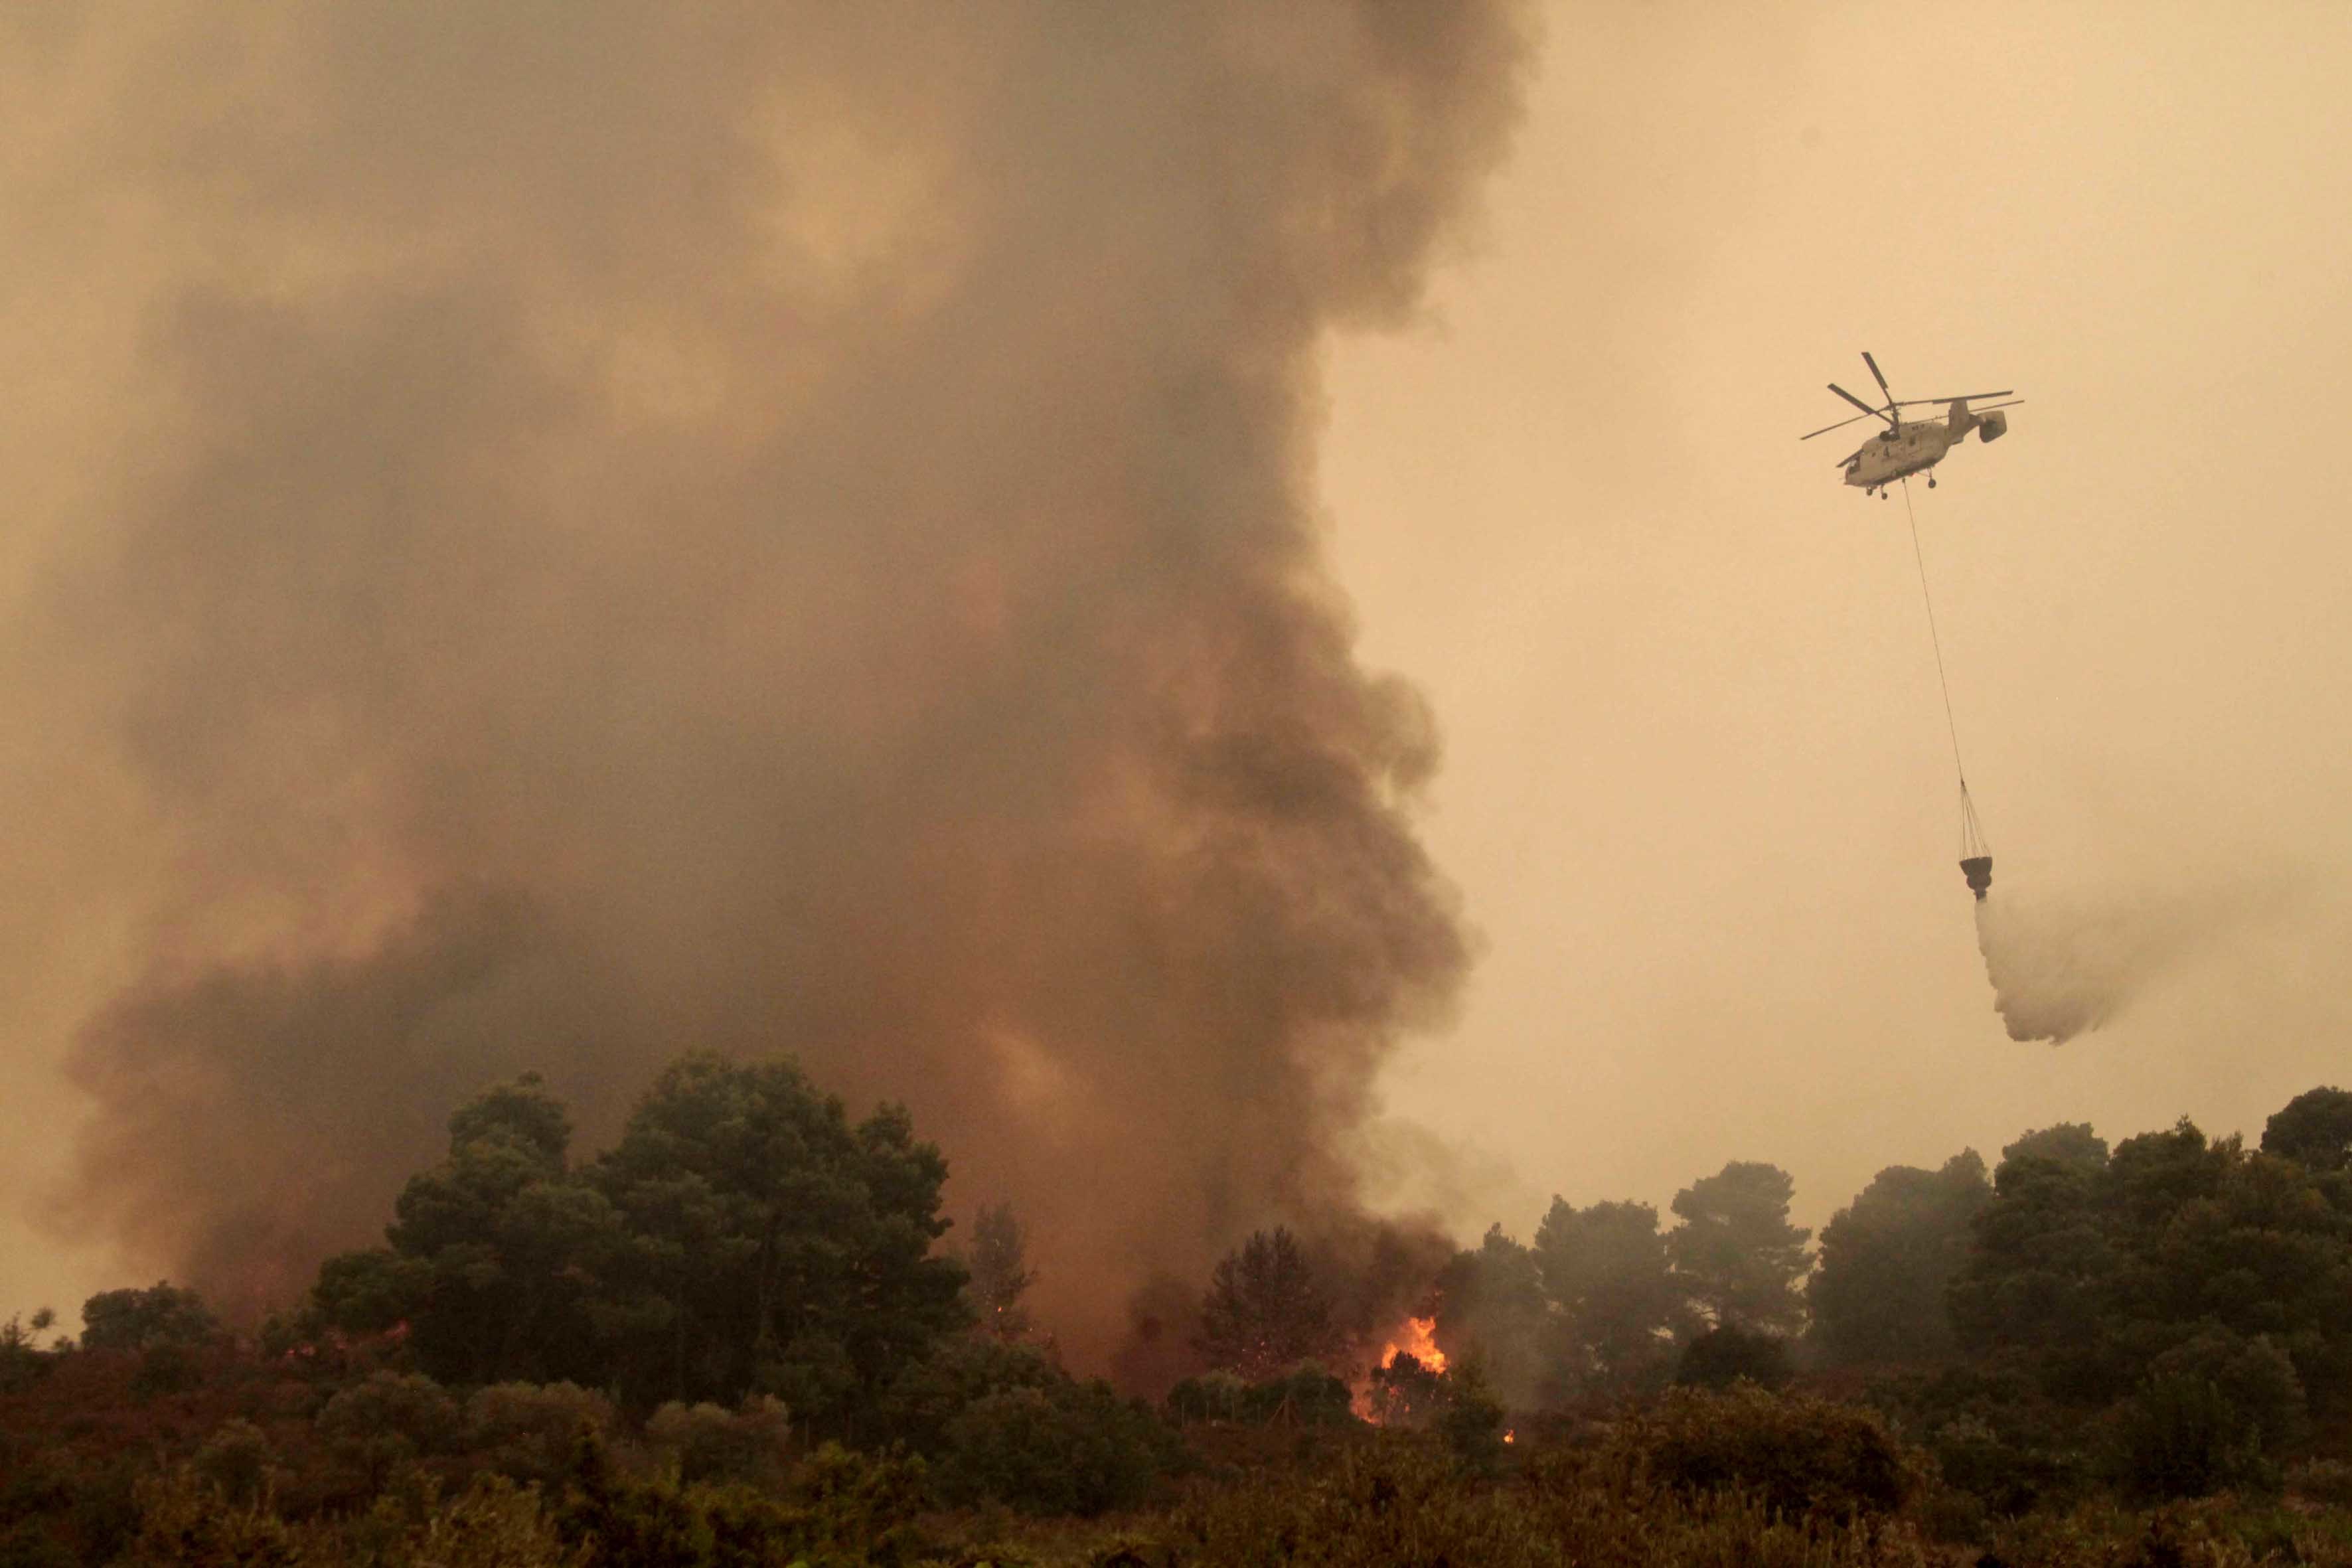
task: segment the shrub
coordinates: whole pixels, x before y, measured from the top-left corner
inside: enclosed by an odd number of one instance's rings
[[[612,1404],[603,1396],[565,1382],[543,1385],[509,1382],[480,1388],[468,1398],[465,1410],[466,1442],[478,1467],[520,1482],[551,1486],[567,1471],[578,1436],[585,1429],[600,1435],[610,1433],[615,1418]]]
[[[345,1563],[375,1565],[415,1564],[421,1568],[590,1568],[584,1552],[566,1545],[538,1494],[499,1476],[483,1475],[446,1505],[429,1494],[420,1503],[384,1497],[341,1541],[330,1545],[325,1539],[332,1526],[314,1527],[300,1560],[305,1568]]]
[[[2342,1508],[2352,1508],[2352,1464],[2335,1459],[2316,1458],[2305,1461],[2289,1468],[2284,1478],[2290,1490],[2305,1498]]]
[[[458,1407],[440,1385],[425,1376],[381,1371],[330,1398],[314,1423],[317,1435],[341,1462],[356,1472],[370,1492],[380,1490],[395,1468],[418,1458],[445,1452],[454,1446],[462,1427]]]
[[[2300,1430],[2304,1417],[2303,1392],[2291,1361],[2264,1337],[2248,1341],[2216,1327],[2156,1358],[2142,1386],[2112,1414],[2111,1438],[2117,1481],[2131,1495],[2158,1500],[2202,1496],[2226,1489],[2275,1491],[2282,1480],[2273,1456]]]
[[[19,1316],[14,1316],[5,1324],[0,1324],[0,1394],[21,1392],[44,1377],[58,1365],[59,1352],[42,1350],[37,1342],[38,1335],[52,1326],[54,1316],[45,1309],[37,1312],[28,1327]]]
[[[1169,1413],[1179,1421],[1239,1422],[1247,1416],[1249,1384],[1240,1375],[1226,1370],[1217,1370],[1179,1382],[1167,1396]]]
[[[827,1442],[795,1473],[782,1507],[739,1491],[711,1500],[709,1515],[717,1561],[726,1562],[730,1549],[740,1563],[796,1562],[816,1568],[825,1564],[897,1564],[915,1555],[919,1544],[914,1522],[927,1497],[926,1468],[920,1458],[898,1454],[874,1456],[854,1453]],[[766,1517],[766,1544],[782,1549],[779,1554],[762,1556],[751,1549],[761,1543],[746,1523],[758,1515]]]
[[[202,1382],[204,1370],[196,1349],[178,1343],[164,1342],[152,1345],[141,1352],[139,1364],[131,1383],[131,1392],[141,1398],[187,1392]]]
[[[1034,1348],[961,1336],[940,1344],[934,1352],[904,1368],[877,1403],[875,1414],[882,1434],[933,1458],[945,1452],[949,1424],[973,1402],[1002,1388],[1048,1388],[1068,1381],[1067,1374],[1043,1352]]]
[[[1400,1352],[1369,1374],[1369,1402],[1372,1419],[1381,1426],[1415,1428],[1426,1426],[1442,1414],[1448,1401],[1445,1373],[1408,1352]]]
[[[1788,1344],[1780,1337],[1726,1322],[1695,1337],[1685,1348],[1676,1367],[1675,1384],[1723,1390],[1744,1379],[1771,1390],[1784,1386],[1791,1376]]]
[[[142,1472],[137,1461],[126,1454],[99,1464],[86,1464],[67,1481],[67,1510],[74,1536],[89,1562],[109,1562],[124,1548],[142,1525],[142,1507],[139,1492]]]
[[[1092,1515],[1139,1501],[1175,1454],[1174,1436],[1145,1405],[1121,1398],[1101,1381],[1082,1384],[1068,1381],[1053,1388],[1004,1388],[973,1402],[949,1425],[947,1449],[939,1472],[939,1490],[950,1502],[1000,1501],[1025,1513]]]
[[[0,1568],[77,1568],[79,1559],[42,1521],[22,1520],[0,1534]]]
[[[1753,1494],[1665,1491],[1622,1464],[1604,1462],[1590,1451],[1565,1452],[1537,1483],[1524,1488],[1464,1484],[1456,1465],[1428,1435],[1386,1431],[1342,1453],[1329,1472],[1309,1481],[1260,1474],[1235,1487],[1200,1495],[1171,1518],[1171,1533],[1191,1544],[1178,1562],[1210,1563],[1316,1563],[1329,1568],[1385,1568],[1399,1563],[1476,1565],[1480,1568],[1652,1568],[1658,1563],[1736,1565],[1750,1568],[1923,1568],[1928,1558],[1902,1521],[1780,1520]]]
[[[1916,1468],[1873,1411],[1804,1395],[1774,1394],[1750,1384],[1718,1393],[1689,1388],[1673,1390],[1654,1408],[1622,1424],[1612,1443],[1655,1480],[1685,1493],[1736,1489],[1753,1491],[1774,1512],[1794,1516],[1817,1513],[1841,1519],[1899,1510],[1918,1479]]]
[[[788,1409],[775,1399],[754,1395],[733,1413],[708,1403],[689,1405],[673,1402],[660,1406],[646,1423],[646,1440],[673,1463],[680,1484],[741,1482],[758,1485],[773,1484],[782,1477],[788,1459],[790,1420]]]
[[[236,1506],[226,1502],[184,1466],[147,1481],[139,1489],[140,1524],[125,1552],[114,1561],[121,1568],[290,1568],[300,1560],[293,1537],[282,1521],[260,1505]]]
[[[827,1443],[777,1496],[740,1485],[681,1487],[672,1477],[631,1480],[613,1466],[601,1438],[586,1433],[581,1441],[565,1501],[552,1523],[561,1540],[593,1563],[627,1564],[631,1568],[715,1568],[789,1563],[800,1568],[844,1568],[872,1563],[887,1568],[910,1560],[919,1544],[913,1524],[924,1497],[925,1470],[919,1457],[863,1457]]]
[[[1870,1402],[1887,1415],[1899,1435],[1924,1447],[1935,1458],[1944,1481],[1972,1495],[1996,1516],[2013,1516],[2079,1495],[2089,1481],[2080,1435],[2084,1417],[2048,1400],[2019,1366],[1990,1368],[1955,1367],[1929,1375],[1883,1380],[1872,1385]]]
[[[225,1501],[234,1506],[250,1506],[262,1500],[268,1491],[275,1452],[267,1436],[253,1422],[233,1417],[216,1429],[194,1455],[192,1464],[195,1474],[213,1488]]]
[[[129,1289],[102,1292],[87,1300],[82,1310],[86,1328],[80,1342],[85,1350],[149,1351],[167,1345],[190,1350],[205,1344],[220,1334],[219,1323],[194,1291],[161,1282],[147,1289]]]
[[[1353,1394],[1346,1383],[1316,1363],[1302,1363],[1286,1374],[1250,1386],[1244,1405],[1250,1418],[1262,1423],[1316,1427],[1352,1425],[1357,1419],[1353,1410]]]
[[[1504,1432],[1506,1411],[1489,1391],[1481,1366],[1474,1360],[1448,1372],[1443,1406],[1435,1426],[1459,1468],[1473,1476],[1490,1477],[1499,1472],[1505,1449]]]

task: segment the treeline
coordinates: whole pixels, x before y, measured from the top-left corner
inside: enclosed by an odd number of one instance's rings
[[[1889,1167],[1824,1226],[1816,1257],[1786,1218],[1790,1180],[1770,1165],[1734,1163],[1676,1196],[1677,1228],[1663,1233],[1647,1205],[1552,1205],[1528,1247],[1496,1229],[1448,1268],[1435,1303],[1438,1344],[1452,1355],[1478,1357],[1517,1402],[1543,1405],[1746,1376],[1773,1385],[1799,1371],[1876,1373],[1868,1394],[1994,1507],[2011,1512],[2105,1479],[2148,1498],[2277,1486],[2283,1462],[2314,1448],[2342,1449],[2352,1417],[2352,1092],[2323,1087],[2298,1097],[2269,1120],[2257,1150],[2182,1122],[2109,1146],[2085,1124],[2064,1124],[2021,1136],[1990,1173],[1972,1150],[1933,1170]]]
[[[168,1560],[174,1530],[276,1530],[279,1547],[222,1548],[221,1561],[333,1561],[363,1534],[459,1528],[517,1532],[512,1561],[912,1561],[925,1510],[1009,1507],[1030,1516],[1082,1517],[1224,1487],[1368,1441],[1423,1441],[1458,1484],[1548,1476],[1540,1516],[1565,1529],[1588,1482],[1639,1512],[1643,1487],[1697,1485],[1905,1513],[1919,1530],[1977,1542],[2104,1497],[2158,1500],[2228,1491],[2352,1499],[2352,1093],[2315,1089],[2272,1116],[2257,1149],[2181,1124],[2109,1145],[2079,1124],[2027,1133],[1990,1170],[1969,1151],[1935,1169],[1886,1169],[1813,1238],[1788,1218],[1793,1184],[1774,1165],[1738,1161],[1685,1188],[1669,1205],[1553,1203],[1524,1244],[1497,1228],[1451,1257],[1336,1250],[1279,1226],[1253,1235],[1213,1269],[1180,1328],[1194,1371],[1156,1405],[1070,1374],[1026,1317],[1027,1239],[1008,1208],[984,1209],[963,1249],[945,1246],[944,1160],[897,1107],[856,1121],[790,1064],[688,1056],[656,1079],[609,1150],[575,1158],[568,1113],[535,1075],[490,1089],[452,1113],[446,1156],[404,1185],[381,1246],[327,1259],[307,1296],[249,1339],[226,1334],[193,1292],[167,1284],[92,1297],[77,1342],[44,1314],[0,1327],[0,1563]],[[1225,1523],[1246,1536],[1261,1506],[1293,1540],[1315,1507],[1244,1489]],[[1406,1302],[1444,1357],[1381,1352],[1409,1325],[1364,1316],[1372,1300]],[[1420,1268],[1412,1292],[1347,1273]]]
[[[534,1074],[488,1091],[452,1115],[447,1158],[405,1184],[383,1247],[329,1258],[303,1310],[264,1334],[272,1348],[402,1330],[416,1369],[448,1384],[570,1382],[605,1390],[626,1407],[767,1395],[785,1401],[803,1421],[844,1428],[897,1372],[970,1321],[963,1268],[933,1247],[949,1226],[939,1212],[948,1166],[936,1146],[918,1140],[904,1110],[887,1106],[857,1124],[788,1061],[742,1064],[696,1055],[672,1065],[636,1104],[615,1144],[589,1162],[572,1163],[569,1115]]]

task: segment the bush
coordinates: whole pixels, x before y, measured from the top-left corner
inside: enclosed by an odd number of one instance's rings
[[[828,1442],[794,1476],[780,1515],[782,1556],[763,1557],[747,1552],[734,1560],[746,1563],[777,1561],[806,1562],[813,1568],[827,1563],[896,1564],[914,1556],[919,1544],[914,1522],[926,1499],[927,1469],[921,1458],[897,1454],[879,1456],[856,1454]],[[709,1515],[715,1541],[720,1547],[751,1544],[741,1531],[742,1513],[715,1500]]]
[[[1238,1374],[1226,1370],[1218,1370],[1181,1381],[1171,1391],[1166,1403],[1171,1415],[1178,1421],[1206,1421],[1238,1422],[1247,1417],[1249,1384]]]
[[[0,1568],[76,1568],[80,1559],[40,1521],[25,1519],[0,1534]]]
[[[1317,1427],[1350,1425],[1356,1422],[1351,1388],[1318,1364],[1303,1363],[1292,1372],[1252,1384],[1230,1371],[1219,1370],[1181,1381],[1171,1392],[1166,1402],[1170,1415],[1179,1421],[1206,1421]],[[1375,1408],[1390,1408],[1397,1424],[1403,1424],[1402,1408],[1381,1380],[1389,1373],[1385,1368],[1372,1373]],[[1404,1354],[1396,1359],[1419,1372],[1422,1363]],[[1418,1412],[1423,1418],[1434,1412],[1434,1403]],[[1438,1373],[1421,1373],[1433,1387]]]
[[[1918,1479],[1917,1470],[1873,1411],[1802,1395],[1775,1394],[1751,1384],[1719,1393],[1689,1388],[1672,1390],[1657,1406],[1622,1424],[1612,1444],[1658,1482],[1685,1493],[1737,1489],[1753,1491],[1775,1513],[1795,1516],[1818,1513],[1838,1520],[1899,1510]]]
[[[1345,1426],[1356,1423],[1352,1392],[1347,1384],[1316,1363],[1302,1363],[1286,1374],[1251,1385],[1244,1405],[1250,1418],[1264,1424],[1280,1424],[1313,1427]]]
[[[553,1525],[566,1545],[593,1563],[627,1564],[631,1568],[709,1568],[791,1563],[799,1568],[844,1568],[872,1563],[887,1568],[910,1560],[920,1545],[913,1524],[924,1497],[925,1469],[919,1458],[859,1456],[827,1443],[777,1496],[737,1485],[682,1487],[670,1476],[647,1481],[627,1479],[612,1464],[602,1440],[592,1434],[582,1437],[565,1501]]]
[[[100,1293],[87,1300],[82,1310],[86,1328],[80,1342],[85,1350],[151,1351],[165,1345],[189,1351],[207,1343],[220,1334],[220,1325],[194,1291],[161,1282],[147,1289],[125,1289]]]
[[[536,1491],[519,1487],[501,1476],[483,1475],[447,1504],[430,1492],[416,1500],[382,1499],[337,1541],[333,1526],[321,1524],[310,1531],[300,1561],[303,1565],[366,1564],[373,1568],[414,1564],[420,1568],[588,1568],[583,1552],[567,1546]]]
[[[1747,1568],[1920,1568],[1929,1560],[1902,1521],[1778,1520],[1754,1495],[1664,1491],[1623,1464],[1604,1461],[1590,1450],[1564,1451],[1532,1486],[1464,1485],[1457,1467],[1429,1435],[1384,1431],[1342,1453],[1329,1472],[1308,1482],[1261,1474],[1232,1488],[1202,1494],[1172,1517],[1171,1534],[1194,1545],[1165,1561],[1190,1563],[1315,1563],[1328,1568],[1385,1568],[1401,1563],[1475,1565],[1479,1568],[1653,1568],[1658,1564],[1738,1564]]]
[[[1441,1415],[1448,1403],[1446,1375],[1442,1370],[1430,1366],[1410,1352],[1400,1352],[1369,1374],[1369,1402],[1372,1419],[1382,1427],[1426,1427]]]
[[[1685,1348],[1676,1367],[1675,1384],[1722,1390],[1743,1379],[1770,1390],[1785,1386],[1791,1373],[1788,1344],[1777,1336],[1726,1323],[1696,1336]]]
[[[38,1344],[38,1335],[52,1327],[54,1317],[45,1309],[37,1311],[28,1327],[19,1316],[14,1316],[5,1324],[0,1324],[0,1394],[17,1393],[33,1385],[57,1367],[61,1353],[56,1350],[43,1351]]]
[[[331,1397],[315,1420],[315,1432],[338,1460],[356,1472],[369,1492],[379,1491],[396,1468],[419,1458],[446,1452],[455,1445],[462,1427],[458,1407],[440,1385],[425,1376],[381,1371]]]
[[[261,1502],[268,1491],[276,1452],[261,1428],[242,1418],[232,1418],[216,1429],[195,1454],[192,1463],[195,1474],[213,1488],[226,1502],[241,1508]]]
[[[1504,1434],[1506,1413],[1500,1402],[1491,1394],[1479,1364],[1472,1360],[1446,1373],[1443,1407],[1435,1427],[1458,1466],[1468,1474],[1488,1478],[1499,1472],[1505,1449]]]
[[[184,1466],[144,1483],[139,1490],[140,1525],[126,1552],[115,1561],[120,1568],[291,1568],[300,1560],[293,1537],[282,1521],[260,1505],[236,1506],[225,1502]]]
[[[2341,1508],[2352,1509],[2352,1465],[2337,1459],[2316,1458],[2305,1461],[2289,1468],[2285,1476],[2286,1485],[2291,1491],[2304,1498]]]
[[[2273,1456],[2298,1432],[2304,1421],[2303,1392],[2290,1359],[2266,1339],[2245,1340],[2216,1327],[2156,1358],[2139,1390],[2117,1406],[2110,1421],[2116,1478],[2128,1494],[2153,1500],[2197,1497],[2224,1489],[2276,1490],[2282,1479]]]
[[[583,1430],[604,1435],[610,1433],[615,1418],[612,1404],[603,1396],[565,1382],[543,1385],[509,1382],[480,1388],[468,1398],[464,1411],[467,1447],[478,1467],[520,1482],[552,1486],[568,1469],[578,1437]]]
[[[203,1381],[204,1370],[197,1349],[186,1345],[166,1342],[152,1345],[141,1352],[139,1365],[130,1385],[132,1394],[142,1398],[188,1392]]]
[[[1934,1458],[1944,1481],[1975,1497],[1995,1516],[2009,1517],[2080,1495],[2089,1479],[2080,1436],[2084,1416],[2055,1405],[2016,1366],[1990,1368],[1952,1367],[1930,1375],[1888,1379],[1872,1384],[1870,1402],[1888,1415],[1899,1436],[1925,1447]]]
[[[949,1425],[946,1453],[939,1472],[939,1491],[951,1504],[994,1500],[1033,1515],[1073,1514],[1089,1516],[1139,1501],[1175,1454],[1174,1436],[1145,1405],[1121,1398],[1101,1381],[1082,1384],[1067,1381],[1053,1388],[1004,1388],[973,1402]]]
[[[711,1404],[684,1405],[673,1402],[660,1406],[646,1425],[646,1440],[674,1465],[680,1484],[734,1482],[770,1486],[782,1479],[788,1461],[790,1412],[780,1401],[756,1395],[733,1413]]]
[[[1004,1388],[1049,1388],[1068,1381],[1067,1374],[1038,1349],[974,1338],[959,1338],[943,1342],[932,1354],[912,1363],[899,1373],[878,1402],[874,1414],[884,1435],[934,1458],[946,1451],[948,1425],[975,1400]]]

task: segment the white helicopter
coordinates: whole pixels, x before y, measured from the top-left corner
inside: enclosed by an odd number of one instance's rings
[[[1971,399],[2011,398],[2010,390],[1920,400],[1895,400],[1874,357],[1866,350],[1862,355],[1888,401],[1882,406],[1874,406],[1832,383],[1828,389],[1864,412],[1800,437],[1806,440],[1870,416],[1885,420],[1889,428],[1872,437],[1842,462],[1845,483],[1885,498],[1887,487],[1909,475],[1931,469],[1974,428],[1983,442],[1990,442],[2007,432],[2006,416],[1997,411],[2023,402],[2018,398],[1971,411]],[[1947,418],[1906,423],[1900,413],[1902,407],[1948,404]],[[1937,482],[1931,472],[1927,483],[1933,489]]]

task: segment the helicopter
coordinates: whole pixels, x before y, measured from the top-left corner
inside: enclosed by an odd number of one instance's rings
[[[1974,428],[1983,443],[1998,439],[2008,428],[2006,416],[1998,410],[2022,403],[2010,390],[1915,400],[1895,400],[1873,355],[1865,350],[1862,355],[1887,402],[1876,407],[1832,383],[1829,389],[1864,412],[1801,437],[1803,441],[1868,417],[1885,419],[1888,426],[1841,462],[1845,483],[1885,499],[1892,483],[1932,468]],[[1946,419],[1906,421],[1900,412],[1903,407],[1947,405]],[[2011,398],[1971,410],[1971,400]],[[1937,483],[1931,471],[1927,482],[1931,489]]]

